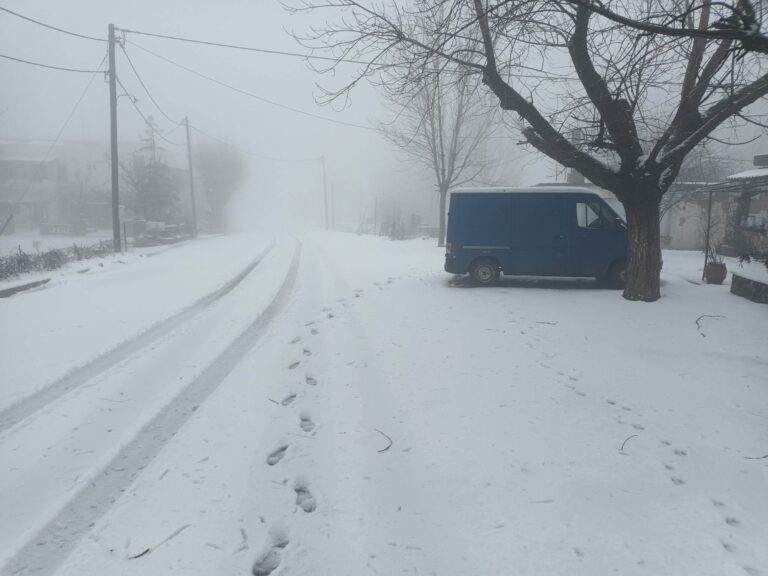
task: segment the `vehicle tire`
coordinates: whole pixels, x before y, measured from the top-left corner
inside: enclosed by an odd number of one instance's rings
[[[475,260],[471,265],[469,274],[474,285],[481,286],[489,286],[494,284],[498,281],[500,274],[500,270],[498,265],[494,260],[486,258]]]
[[[608,272],[605,277],[604,280],[607,286],[614,289],[624,289],[626,281],[626,268],[627,266],[625,261],[618,261],[611,265]]]

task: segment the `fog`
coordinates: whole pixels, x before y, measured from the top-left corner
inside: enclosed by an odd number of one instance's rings
[[[342,64],[334,78],[320,76],[301,58],[242,51],[128,34],[125,48],[138,73],[163,112],[157,109],[145,92],[121,50],[117,50],[117,75],[144,115],[152,116],[171,143],[159,141],[171,163],[185,167],[184,130],[176,128],[162,112],[177,122],[188,116],[193,127],[240,148],[248,160],[247,178],[240,195],[230,206],[231,221],[237,228],[277,214],[320,226],[324,219],[321,156],[326,156],[328,190],[333,189],[336,226],[355,229],[367,213],[370,218],[377,196],[393,199],[404,214],[419,213],[426,222],[435,222],[437,202],[432,176],[425,168],[416,166],[384,140],[375,127],[393,118],[372,86],[362,83],[354,91],[343,110],[317,105],[318,82],[342,83],[345,74],[355,74],[357,66]],[[286,31],[318,23],[288,15],[278,2],[235,0],[210,1],[188,0],[118,2],[93,0],[21,2],[17,0],[4,3],[9,10],[85,35],[106,38],[109,22],[120,28],[284,51],[305,52]],[[0,65],[4,88],[0,94],[0,139],[52,140],[92,76],[44,69],[2,59]],[[59,33],[3,12],[0,16],[0,53],[36,62],[89,70],[98,68],[108,45]],[[99,77],[91,86],[60,139],[67,140],[109,141],[108,84]],[[118,97],[120,143],[136,143],[145,129],[144,121],[126,96]],[[514,183],[532,183],[552,175],[551,162],[531,156],[524,169],[513,176]],[[245,92],[328,120],[290,111],[224,87],[159,59],[142,48]],[[194,131],[193,141],[206,137]],[[338,122],[356,124],[370,129],[348,126]]]

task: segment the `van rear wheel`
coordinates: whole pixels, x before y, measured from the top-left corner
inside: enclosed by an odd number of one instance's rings
[[[495,284],[498,280],[500,275],[499,265],[494,261],[486,258],[487,259],[480,259],[473,262],[470,268],[470,277],[473,283],[478,286],[487,286]]]

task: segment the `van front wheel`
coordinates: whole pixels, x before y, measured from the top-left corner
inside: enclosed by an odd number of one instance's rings
[[[605,278],[605,282],[610,288],[619,289],[624,289],[626,281],[626,261],[618,261],[613,264],[609,270]]]
[[[478,286],[487,286],[495,284],[498,281],[500,274],[499,266],[496,262],[490,259],[479,259],[472,263],[470,270],[470,277],[473,283]]]

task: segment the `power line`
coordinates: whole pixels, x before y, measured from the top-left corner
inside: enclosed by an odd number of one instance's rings
[[[0,236],[4,233],[14,216],[21,202],[27,196],[38,176],[43,165],[47,162],[50,155],[54,148],[59,142],[63,134],[77,110],[79,106],[86,96],[98,74],[102,73],[105,70],[101,69],[94,72],[83,91],[75,103],[63,124],[48,148],[42,160],[40,160],[35,168],[33,175],[24,191],[20,195],[12,207],[8,217],[0,229]],[[98,68],[102,68],[107,57],[105,54]]]
[[[141,50],[150,54],[155,57],[196,76],[200,77],[221,86],[241,94],[282,109],[317,119],[345,126],[372,131],[377,131],[376,128],[332,118],[312,113],[277,102],[236,87],[178,63],[158,54],[131,41],[126,41]]]
[[[8,9],[4,7],[0,6],[0,10],[32,23],[36,24],[49,29],[72,36],[85,39],[102,42],[107,42],[106,39],[81,34],[60,28],[23,15]]]
[[[309,60],[317,60],[368,65],[372,63],[367,61],[332,57],[278,50],[253,47],[209,41],[147,32],[118,28],[121,32],[145,36],[210,46],[275,55],[293,57]]]
[[[178,126],[180,123],[169,116],[158,103],[154,97],[153,97],[145,83],[139,74],[129,55],[125,49],[124,44],[121,43],[120,46],[132,70],[148,97],[162,115],[171,123]]]
[[[278,158],[246,150],[232,143],[204,131],[194,126],[190,126],[191,129],[203,136],[222,144],[236,148],[248,155],[275,162],[294,163],[319,161],[320,157],[294,158]]]
[[[39,67],[61,71],[92,74],[103,72],[103,70],[94,70],[78,69],[58,66],[41,63],[27,60],[3,54],[0,54],[0,58],[2,58],[17,62]]]
[[[119,77],[116,76],[116,82],[123,90],[135,110],[143,120],[150,131],[162,140],[174,146],[182,146],[184,145],[170,140],[159,131],[154,128],[148,116],[144,114],[144,113],[138,105],[137,100],[128,90],[122,82]]]

